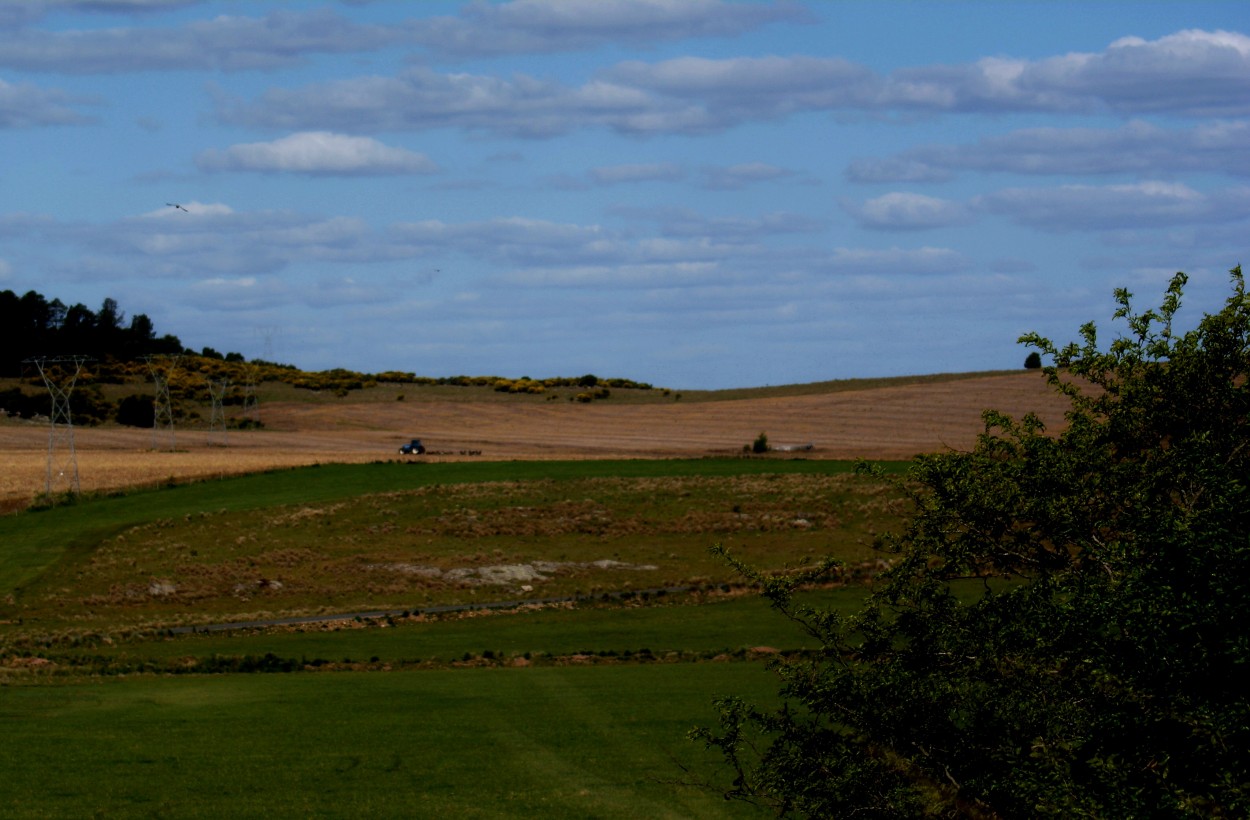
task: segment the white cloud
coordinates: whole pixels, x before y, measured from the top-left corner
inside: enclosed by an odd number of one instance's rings
[[[457,251],[473,256],[513,264],[533,265],[554,264],[580,264],[617,253],[615,237],[598,225],[580,225],[517,217],[504,217],[485,221],[454,223],[433,220],[393,225],[390,232],[398,241],[443,251]]]
[[[652,63],[632,61],[619,64],[602,75],[612,83],[646,92],[653,103],[645,116],[622,117],[615,125],[621,130],[645,133],[656,131],[717,131],[742,122],[776,119],[798,112],[861,107],[879,81],[868,68],[837,58],[786,56],[715,58],[683,57]]]
[[[233,209],[223,203],[202,203],[198,201],[186,201],[188,202],[169,203],[165,206],[150,211],[144,214],[144,218],[171,219],[184,219],[188,216],[227,216],[234,213]],[[179,223],[185,227],[189,227],[191,223]]]
[[[483,221],[452,224],[436,221],[396,224],[390,231],[393,241],[439,253],[454,251],[498,265],[523,268],[560,268],[687,263],[727,259],[741,259],[760,254],[760,249],[736,235],[716,233],[635,237],[618,233],[596,225],[583,225],[511,217]]]
[[[838,273],[907,275],[912,274],[943,274],[959,272],[969,267],[965,256],[954,249],[926,246],[916,249],[903,249],[896,247],[885,249],[851,248],[837,248],[826,260],[824,265],[829,271]]]
[[[722,130],[742,122],[778,118],[797,111],[829,109],[853,103],[872,80],[869,70],[837,59],[798,57],[788,58],[677,59],[656,64],[624,63],[577,87],[519,74],[506,79],[485,75],[438,73],[426,67],[413,67],[394,77],[359,77],[295,89],[271,89],[252,102],[220,98],[218,116],[226,122],[257,127],[354,132],[369,130],[424,130],[448,127],[522,137],[547,137],[586,127],[601,127],[632,134],[701,133]]]
[[[733,3],[720,0],[515,0],[500,4],[472,3],[465,6],[457,17],[440,17],[412,24],[413,39],[441,56],[463,57],[579,50],[612,43],[649,43],[699,37],[731,37],[776,22],[805,22],[813,18],[810,11],[793,2]]]
[[[1006,134],[982,138],[975,143],[952,146],[921,146],[891,157],[855,160],[847,168],[846,177],[855,182],[915,182],[948,180],[955,171],[969,170],[1040,175],[1139,173],[1157,174],[1196,171],[1250,175],[1250,153],[1244,149],[1250,139],[1250,121],[1217,121],[1182,129],[1166,129],[1138,119],[1112,129],[1046,127],[1018,130]]]
[[[307,86],[299,89],[271,89],[251,104],[222,99],[219,115],[224,121],[251,126],[287,128],[296,130],[325,129],[347,132],[385,130],[404,131],[452,127],[534,137],[563,133],[578,124],[607,123],[624,112],[632,113],[646,109],[645,96],[627,89],[616,89],[600,84],[576,89],[518,74],[508,81],[484,75],[443,74],[418,66],[393,77],[363,77]]]
[[[1250,37],[1237,32],[1221,31],[1183,30],[1150,42],[1134,36],[1117,40],[1104,53],[1081,60],[1069,56],[1041,62],[1037,71],[1040,80],[1051,80],[1078,93],[1087,93],[1102,100],[1113,109],[1122,111],[1182,113],[1197,116],[1243,116],[1250,112]]]
[[[91,13],[108,14],[129,14],[169,11],[199,3],[202,0],[28,0],[20,5],[37,8],[40,13],[45,10],[62,9]]]
[[[60,91],[45,89],[29,84],[13,84],[0,79],[0,129],[82,124],[92,121],[89,117],[74,109],[72,105],[82,105],[86,100],[68,95]]]
[[[19,27],[41,18],[44,13],[44,9],[32,2],[14,3],[0,3],[0,30]]]
[[[619,65],[607,75],[616,81],[670,97],[701,100],[713,119],[766,119],[802,110],[997,111],[1117,111],[1123,113],[1168,113],[1196,116],[1242,116],[1250,111],[1250,37],[1234,32],[1183,31],[1154,41],[1120,40],[1100,53],[1068,54],[1035,61],[995,57],[960,65],[939,65],[904,68],[883,76],[855,64],[834,58],[780,57],[712,59],[685,57],[652,64],[632,62]]]
[[[701,170],[702,176],[701,186],[710,190],[736,190],[750,185],[782,179],[794,176],[794,172],[771,164],[760,162],[753,162],[726,166],[706,166]]]
[[[989,57],[966,65],[907,68],[894,72],[880,89],[877,107],[964,111],[1047,111],[1096,112],[1109,110],[1127,114],[1166,113],[1190,116],[1242,116],[1250,112],[1250,38],[1236,32],[1187,30],[1150,41],[1134,38],[1119,39],[1100,53],[1071,53],[1035,61]]]
[[[909,192],[891,192],[858,205],[844,201],[843,206],[863,227],[875,230],[900,231],[934,229],[962,223],[967,219],[966,209],[960,203]]]
[[[656,222],[654,230],[614,231],[599,225],[514,217],[462,222],[432,220],[396,223],[376,229],[362,219],[349,217],[318,218],[285,211],[235,211],[225,204],[188,201],[180,208],[163,206],[136,217],[100,224],[75,224],[46,220],[0,220],[0,235],[38,236],[42,246],[73,257],[60,267],[68,277],[123,280],[139,277],[185,280],[263,278],[312,265],[377,265],[457,254],[501,270],[619,270],[638,277],[657,271],[679,272],[684,276],[711,263],[732,263],[739,270],[775,269],[788,258],[813,259],[822,253],[819,248],[769,248],[770,237],[819,231],[824,225],[800,214],[774,213],[758,217],[704,217],[692,212],[650,212],[645,218]],[[356,292],[340,285],[343,293]]]
[[[226,121],[303,131],[367,132],[376,129],[415,130],[446,127],[543,137],[585,127],[605,127],[628,133],[702,133],[809,112],[855,111],[1070,112],[1236,117],[1250,115],[1250,37],[1235,31],[1184,30],[1153,40],[1121,37],[1099,52],[1062,54],[1035,60],[994,56],[962,64],[909,66],[884,75],[843,59],[822,56],[680,57],[655,62],[625,61],[578,86],[520,75],[508,77],[437,72],[418,66],[393,77],[361,77],[291,89],[271,89],[253,102],[223,102],[219,115]],[[499,4],[470,4],[456,17],[406,20],[387,26],[356,23],[328,10],[278,10],[263,17],[221,16],[170,27],[44,30],[20,25],[0,33],[0,65],[22,70],[90,74],[162,70],[273,70],[302,62],[308,55],[362,53],[416,41],[445,56],[564,51],[614,43],[634,44],[693,37],[730,36],[780,21],[803,22],[813,12],[795,3],[732,3],[721,0],[517,0]],[[6,86],[0,85],[0,127],[17,122],[82,121],[54,92],[25,92],[27,105],[5,104]]]
[[[224,15],[175,27],[148,27],[53,31],[21,28],[0,36],[0,65],[27,71],[45,71],[72,74],[98,74],[159,70],[269,70],[296,64],[308,54],[370,51],[399,41],[403,30],[354,23],[325,9],[307,12],[279,10],[261,18]]]
[[[1097,54],[1071,54],[1035,61],[992,58],[962,65],[909,67],[884,76],[840,58],[793,56],[711,58],[688,56],[654,62],[624,61],[578,87],[519,74],[507,78],[463,73],[443,74],[418,66],[391,77],[360,77],[290,89],[271,89],[253,101],[221,99],[218,116],[229,123],[300,130],[420,130],[449,127],[514,136],[545,137],[592,126],[633,134],[710,133],[745,123],[774,120],[806,112],[877,111],[1167,113],[1185,116],[1241,116],[1250,113],[1250,57],[1243,46],[1250,38],[1227,32],[1184,32],[1151,42],[1120,42]],[[913,175],[924,170],[905,163],[902,168]]]
[[[659,208],[616,208],[613,213],[629,219],[656,223],[661,234],[670,237],[703,237],[725,243],[755,241],[768,237],[789,234],[817,232],[826,227],[826,222],[806,215],[792,212],[776,212],[757,217],[726,216],[722,217],[711,217],[689,208],[663,207]]]
[[[940,167],[936,162],[910,158],[911,151],[904,155],[885,158],[863,158],[852,161],[847,167],[844,173],[845,178],[852,182],[861,183],[921,183],[946,181],[954,177],[951,172]]]
[[[272,278],[259,278],[255,276],[217,276],[203,279],[189,286],[187,290],[198,308],[213,311],[248,311],[279,306],[288,302],[292,295],[290,290],[284,283]]]
[[[606,166],[591,169],[587,174],[593,182],[600,185],[653,181],[676,181],[682,179],[685,174],[682,168],[674,163],[643,163]]]
[[[528,287],[589,288],[594,290],[613,289],[659,288],[664,289],[684,287],[711,282],[722,283],[729,277],[719,264],[706,262],[692,262],[583,266],[551,268],[530,268],[512,271],[499,277],[500,282]]]
[[[372,138],[351,136],[322,131],[296,133],[270,142],[238,144],[221,151],[208,149],[197,157],[197,165],[205,171],[249,171],[271,173],[291,173],[317,175],[423,174],[437,172],[437,165],[422,154],[388,146]]]
[[[975,198],[972,206],[981,211],[1005,216],[1020,224],[1049,231],[1111,230],[1125,228],[1161,227],[1203,223],[1229,222],[1250,217],[1250,187],[1230,188],[1210,194],[1200,192],[1182,183],[1147,181],[1139,183],[1101,186],[1067,185],[1050,188],[1010,188]]]
[[[423,256],[424,249],[386,240],[361,220],[348,217],[313,218],[289,212],[265,211],[237,212],[223,203],[182,202],[187,211],[165,206],[137,217],[99,225],[44,225],[41,230],[49,241],[63,246],[80,248],[85,260],[73,264],[78,267],[97,267],[101,276],[128,278],[141,275],[165,278],[199,278],[209,274],[217,276],[259,276],[277,273],[299,262],[314,262],[362,264]]]
[[[310,287],[302,290],[301,295],[306,304],[319,307],[338,307],[346,305],[381,304],[394,302],[396,290],[393,283],[381,284],[363,280],[353,276],[321,277]],[[429,283],[430,274],[420,277],[410,277],[405,283],[405,290],[410,290],[414,285]]]

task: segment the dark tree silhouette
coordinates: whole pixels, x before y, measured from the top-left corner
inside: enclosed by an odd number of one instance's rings
[[[902,534],[883,543],[895,562],[856,617],[798,603],[794,575],[764,576],[737,564],[760,583],[770,601],[822,643],[819,653],[779,665],[784,707],[756,708],[735,697],[721,700],[721,726],[695,732],[729,762],[727,795],[770,803],[781,812],[820,817],[1250,817],[1250,623],[1244,611],[1250,598],[1250,380],[1250,300],[1238,267],[1226,306],[1183,335],[1172,325],[1186,278],[1178,273],[1159,309],[1137,313],[1121,289],[1116,314],[1129,331],[1102,347],[1092,322],[1081,329],[1082,342],[1060,348],[1036,334],[1021,339],[1056,362],[1044,371],[1051,385],[1072,401],[1065,428],[1053,434],[1032,414],[1019,420],[987,412],[985,431],[972,451],[919,456],[908,475],[916,512]]]
[[[31,357],[50,355],[88,355],[104,360],[132,361],[146,354],[181,353],[183,348],[179,338],[170,334],[157,338],[151,318],[141,313],[133,316],[128,325],[116,300],[106,297],[97,313],[79,302],[67,307],[59,298],[49,300],[33,290],[19,297],[11,290],[0,291],[0,376],[11,377],[20,375],[23,361]]]

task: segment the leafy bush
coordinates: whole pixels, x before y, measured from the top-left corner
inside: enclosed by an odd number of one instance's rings
[[[34,396],[27,395],[20,387],[14,387],[0,392],[0,409],[4,410],[8,415],[24,418],[29,418],[40,413],[47,414],[49,407],[49,403],[45,395],[42,402]]]
[[[1243,611],[1250,596],[1250,381],[1250,303],[1239,267],[1225,307],[1182,335],[1173,328],[1186,277],[1175,276],[1159,311],[1134,312],[1127,291],[1117,291],[1118,312],[1129,331],[1101,350],[1093,323],[1081,328],[1082,342],[1060,348],[1034,333],[1021,338],[1057,362],[1043,371],[1052,386],[1072,401],[1065,428],[1055,435],[1033,414],[1017,420],[989,411],[975,449],[918,457],[909,475],[917,511],[902,535],[881,542],[894,564],[856,617],[798,606],[791,595],[799,583],[829,576],[832,561],[801,576],[764,576],[734,562],[761,585],[775,607],[795,619],[825,646],[817,656],[779,664],[785,708],[763,711],[735,697],[720,700],[721,726],[694,734],[724,754],[734,780],[727,795],[766,801],[780,810],[814,816],[1157,817],[1250,817],[1250,622]]]
[[[153,397],[136,394],[131,394],[121,399],[117,406],[115,418],[118,423],[123,425],[144,428],[150,428],[154,426],[155,413]]]

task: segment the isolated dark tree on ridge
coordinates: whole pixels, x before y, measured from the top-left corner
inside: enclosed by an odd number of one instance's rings
[[[1115,294],[1127,332],[1102,351],[1093,323],[1081,328],[1081,341],[1060,348],[1034,333],[1020,339],[1054,362],[1043,370],[1050,384],[1072,400],[1065,429],[1053,436],[1035,415],[1016,420],[990,411],[974,450],[919,457],[909,473],[916,511],[903,533],[882,543],[896,562],[854,618],[798,605],[791,595],[797,584],[820,577],[830,564],[799,578],[764,576],[736,564],[760,582],[772,603],[822,641],[822,653],[778,666],[785,706],[763,711],[733,697],[720,700],[721,726],[693,733],[725,756],[732,778],[727,795],[767,803],[784,813],[828,817],[982,816],[1139,817],[1250,816],[1250,542],[1250,301],[1238,266],[1225,307],[1183,334],[1172,327],[1187,277],[1176,274],[1158,311],[1134,312],[1127,290]]]

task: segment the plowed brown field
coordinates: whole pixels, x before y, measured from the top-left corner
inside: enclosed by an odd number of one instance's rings
[[[419,436],[431,451],[426,460],[480,460],[698,457],[739,453],[763,431],[773,446],[814,445],[804,457],[838,459],[905,459],[922,452],[970,448],[982,427],[981,412],[989,407],[1016,416],[1035,411],[1052,426],[1061,423],[1067,404],[1034,371],[804,396],[682,403],[614,405],[610,399],[592,404],[424,401],[419,402],[269,403],[263,406],[263,431],[230,431],[225,445],[210,442],[205,431],[177,430],[175,452],[154,451],[152,431],[118,427],[76,428],[74,439],[82,491],[94,491],[180,479],[229,475],[274,467],[333,462],[361,462],[397,458],[397,447],[411,436]],[[0,506],[20,506],[44,490],[47,484],[48,430],[46,424],[0,420]]]

